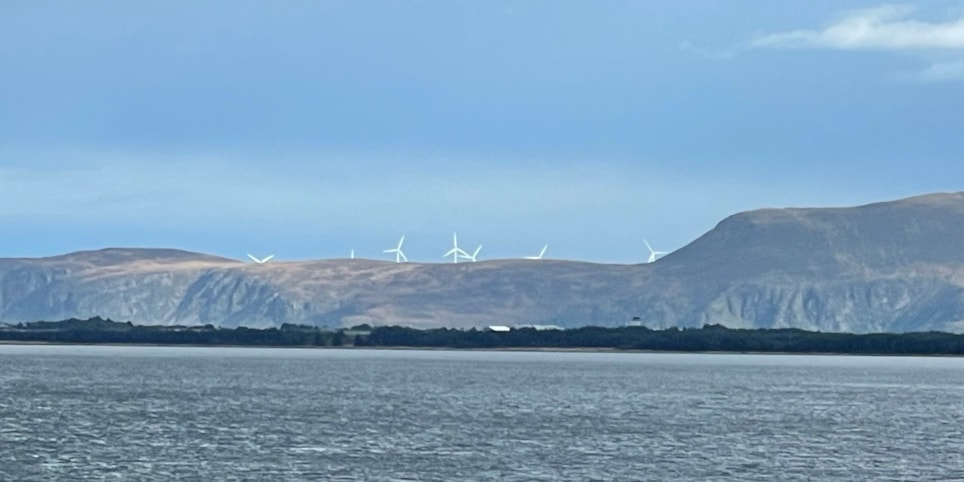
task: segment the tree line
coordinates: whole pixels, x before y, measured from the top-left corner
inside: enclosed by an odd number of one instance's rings
[[[96,344],[152,344],[175,345],[229,345],[252,346],[342,346],[345,341],[345,331],[323,330],[309,326],[285,324],[278,328],[258,329],[242,327],[232,328],[217,328],[212,325],[194,326],[165,326],[135,325],[129,322],[122,323],[96,317],[86,320],[71,319],[57,322],[39,322],[23,323],[0,329],[0,340],[9,341]]]
[[[355,344],[363,346],[387,346],[471,348],[582,348],[628,350],[695,352],[769,352],[816,353],[964,355],[964,335],[936,332],[860,334],[815,332],[796,329],[732,329],[717,325],[706,325],[701,328],[671,328],[655,330],[644,327],[586,327],[564,330],[539,330],[525,328],[502,332],[444,329],[422,330],[392,326],[374,328],[367,337],[356,340]]]
[[[66,343],[116,343],[185,345],[298,346],[328,346],[442,348],[465,349],[598,349],[697,352],[751,352],[964,355],[964,335],[936,332],[858,334],[813,332],[797,329],[732,329],[717,325],[706,325],[700,328],[672,328],[657,330],[641,327],[585,327],[563,330],[541,330],[521,328],[505,332],[471,329],[467,330],[446,328],[422,329],[394,326],[370,327],[366,325],[334,330],[310,326],[286,324],[278,328],[220,328],[212,326],[148,326],[94,318],[86,320],[73,319],[56,322],[34,322],[0,327],[0,341]]]

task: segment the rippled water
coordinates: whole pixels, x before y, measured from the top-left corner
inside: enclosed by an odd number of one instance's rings
[[[821,356],[488,352],[134,347],[29,346],[0,345],[0,480],[801,480],[944,480],[964,477],[964,359]]]

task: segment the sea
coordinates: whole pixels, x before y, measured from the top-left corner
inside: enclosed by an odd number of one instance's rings
[[[103,346],[0,345],[0,481],[220,481],[687,481],[808,480],[823,481],[964,480],[964,358],[632,353]]]

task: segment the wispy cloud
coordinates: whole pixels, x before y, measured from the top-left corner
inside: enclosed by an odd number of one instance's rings
[[[934,64],[920,72],[917,76],[919,80],[931,82],[936,82],[958,80],[964,80],[964,60],[959,61],[943,62]]]
[[[964,80],[964,14],[958,12],[953,17],[940,21],[930,22],[912,18],[917,9],[911,5],[885,5],[874,8],[850,11],[839,15],[836,20],[820,29],[803,29],[758,35],[749,42],[750,48],[793,49],[810,49],[898,51],[927,56],[932,65],[914,73],[899,73],[891,77],[926,82],[936,82]]]
[[[431,220],[455,221],[464,216],[488,218],[488,212],[515,212],[525,216],[602,208],[611,204],[624,204],[625,198],[636,195],[636,187],[617,170],[574,166],[544,172],[531,165],[488,172],[470,161],[453,161],[459,168],[448,173],[416,167],[411,173],[402,168],[405,161],[326,158],[301,166],[297,172],[276,171],[255,159],[229,159],[201,154],[154,155],[136,152],[128,153],[109,152],[76,154],[74,164],[40,167],[36,165],[0,166],[0,218],[57,218],[97,224],[215,222],[218,217],[232,224],[245,220],[258,223],[285,221],[308,222],[323,218],[331,222],[352,222],[360,211],[383,222],[400,216],[416,223],[417,213],[431,213]],[[361,169],[365,174],[354,174],[353,168]]]
[[[454,229],[467,244],[485,243],[486,257],[522,255],[550,241],[552,256],[618,262],[640,260],[643,237],[668,248],[683,246],[732,212],[764,206],[805,204],[812,191],[794,179],[792,185],[662,168],[651,164],[618,165],[590,160],[570,165],[547,165],[520,160],[515,167],[486,168],[487,161],[444,157],[422,166],[408,158],[315,153],[282,162],[264,162],[275,156],[201,152],[91,151],[24,152],[0,147],[0,159],[11,160],[0,165],[0,219],[10,232],[0,247],[18,230],[47,234],[49,254],[109,245],[177,246],[242,257],[247,249],[269,249],[280,257],[346,255],[350,246],[361,255],[376,257],[403,233],[411,244],[410,256],[436,261]],[[452,169],[436,169],[442,160]]]
[[[496,236],[501,230],[512,234],[566,229],[603,218],[626,219],[655,214],[655,204],[670,193],[656,180],[639,172],[600,167],[591,162],[543,170],[537,164],[486,170],[484,161],[446,159],[454,168],[445,171],[414,164],[407,159],[367,159],[320,155],[295,170],[273,169],[271,164],[249,156],[218,156],[207,153],[81,152],[62,154],[74,161],[67,163],[50,162],[26,155],[15,165],[0,166],[0,219],[19,225],[45,225],[104,230],[157,228],[175,231],[187,229],[238,232],[238,237],[251,235],[246,230],[297,233],[319,231],[377,231],[386,238],[400,232],[411,234],[468,227]],[[639,180],[644,178],[649,187],[641,192]]]
[[[722,49],[710,49],[697,45],[696,45],[689,41],[684,41],[679,44],[678,48],[682,51],[694,53],[706,59],[719,61],[728,60],[734,57],[736,51],[733,47]]]
[[[818,48],[852,50],[964,50],[964,16],[943,22],[927,22],[909,18],[916,8],[908,5],[885,5],[875,8],[853,11],[843,14],[834,22],[819,30],[805,29],[759,35],[751,41],[750,46],[761,48]]]

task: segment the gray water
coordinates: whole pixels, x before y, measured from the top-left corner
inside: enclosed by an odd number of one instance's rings
[[[943,480],[964,478],[964,359],[954,358],[605,353],[491,352],[0,345],[0,480],[591,480]]]

